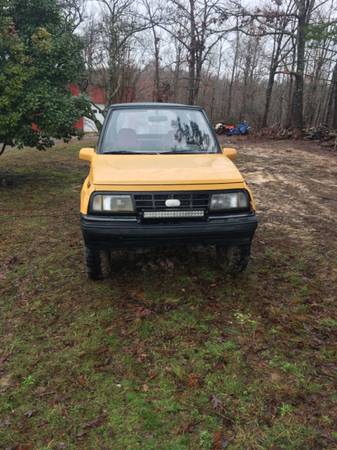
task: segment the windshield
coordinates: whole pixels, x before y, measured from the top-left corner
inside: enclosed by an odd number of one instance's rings
[[[101,145],[101,152],[106,153],[148,153],[152,154],[159,153],[214,153],[218,152],[218,147],[212,132],[202,112],[194,109],[172,108],[122,108],[111,111]]]

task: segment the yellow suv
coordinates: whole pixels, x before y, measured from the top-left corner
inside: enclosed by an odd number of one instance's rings
[[[81,190],[81,224],[86,250],[87,275],[92,279],[102,279],[101,254],[117,248],[154,245],[172,244],[215,245],[217,252],[217,259],[226,273],[237,273],[243,271],[248,263],[251,243],[257,224],[253,197],[242,176],[232,161],[236,155],[236,150],[229,148],[221,149],[211,125],[203,109],[197,106],[157,103],[114,104],[110,109],[105,120],[96,151],[91,148],[83,148],[80,152],[80,159],[90,161],[90,170]]]

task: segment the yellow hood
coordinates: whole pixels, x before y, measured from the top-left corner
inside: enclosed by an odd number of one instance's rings
[[[221,154],[204,154],[174,155],[170,154],[160,155],[111,155],[95,154],[92,160],[91,167],[91,180],[94,185],[168,185],[218,184],[242,183],[243,179],[240,173],[233,163],[225,156]]]

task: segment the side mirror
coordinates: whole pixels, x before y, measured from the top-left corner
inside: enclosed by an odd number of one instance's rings
[[[92,148],[82,148],[80,151],[79,155],[79,159],[91,162],[92,158],[95,153],[95,150]]]
[[[237,155],[237,150],[234,148],[228,148],[224,147],[222,150],[223,155],[227,157],[232,160],[236,160],[235,159]]]

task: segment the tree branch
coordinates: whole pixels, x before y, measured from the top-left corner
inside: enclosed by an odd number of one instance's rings
[[[3,154],[6,148],[7,144],[5,143],[4,142],[0,151],[0,156]]]

